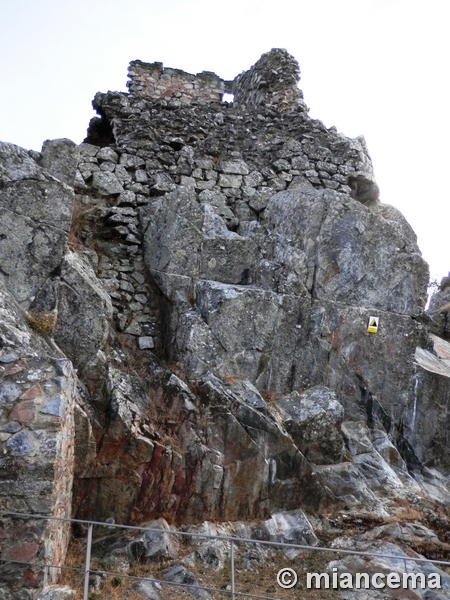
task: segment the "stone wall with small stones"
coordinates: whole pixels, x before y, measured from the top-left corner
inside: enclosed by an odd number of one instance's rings
[[[144,161],[134,154],[110,148],[101,148],[85,143],[80,146],[80,162],[76,187],[78,203],[90,214],[91,219],[81,234],[84,246],[95,245],[98,252],[87,252],[86,255],[113,303],[114,321],[117,331],[135,337],[140,349],[154,349],[157,338],[159,351],[163,351],[158,321],[159,295],[146,273],[141,248],[140,207],[148,204],[150,191]]]
[[[300,79],[300,70],[297,61],[283,49],[275,49],[265,54],[247,71],[236,77],[232,86],[235,104],[243,109],[255,109],[261,106],[274,105],[279,111],[298,110],[308,111],[307,107],[303,100],[303,95],[297,84]]]
[[[136,96],[158,98],[174,98],[185,104],[197,103],[220,102],[225,91],[229,90],[230,86],[226,89],[226,82],[211,72],[203,72],[196,75],[190,74],[178,69],[164,68],[162,63],[158,62],[152,63],[146,63],[139,61],[132,61],[128,70],[130,81],[126,84],[131,94]]]
[[[0,461],[0,512],[8,511],[43,514],[70,518],[74,461],[74,413],[76,376],[71,364],[57,348],[51,348],[27,326],[19,309],[9,293],[0,289],[0,338],[3,346],[0,352]],[[63,563],[70,533],[70,525],[59,522],[34,519],[22,519],[2,514],[0,533],[0,595],[4,584],[15,590],[23,588],[37,589],[57,576],[56,570],[46,570],[13,563],[1,563],[1,560],[44,563],[59,565]],[[37,327],[37,322],[30,318],[30,327]],[[17,590],[17,597],[32,597],[20,595]]]

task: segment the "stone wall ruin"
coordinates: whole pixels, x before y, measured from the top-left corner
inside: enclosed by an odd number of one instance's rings
[[[298,85],[299,65],[285,50],[274,49],[230,83],[211,73],[190,74],[155,63],[131,62],[127,92],[96,93],[93,104],[99,116],[91,121],[86,141],[77,147],[66,139],[45,143],[41,154],[1,144],[0,251],[2,286],[23,306],[14,317],[31,341],[30,354],[43,356],[44,371],[36,399],[27,397],[36,386],[9,368],[11,339],[0,348],[1,377],[0,389],[1,439],[6,467],[28,483],[34,460],[42,465],[36,425],[49,417],[55,429],[55,447],[36,483],[43,491],[38,504],[16,506],[58,514],[83,518],[138,524],[162,516],[176,523],[266,518],[278,510],[378,506],[381,495],[387,504],[417,489],[446,503],[450,497],[446,482],[430,469],[437,466],[447,475],[450,468],[446,419],[428,419],[440,411],[432,395],[436,389],[446,404],[448,381],[432,361],[433,346],[423,314],[429,271],[419,252],[414,233],[397,209],[382,204],[364,138],[350,139],[310,117]],[[49,556],[53,533],[32,531],[37,556]],[[22,309],[35,321],[45,315],[48,327],[39,336],[29,334]],[[57,390],[65,415],[41,412]],[[14,454],[21,438],[30,441],[30,451],[20,464]],[[2,509],[13,507],[6,499],[15,485],[4,475]],[[381,320],[377,336],[367,332],[367,319],[374,314]],[[56,545],[62,561],[67,541],[66,534]],[[22,350],[14,355],[17,363],[32,359]],[[223,93],[234,93],[234,103],[222,102]],[[61,358],[68,369],[61,375],[56,372]],[[31,410],[40,417],[25,423]],[[16,531],[9,522],[4,531]]]

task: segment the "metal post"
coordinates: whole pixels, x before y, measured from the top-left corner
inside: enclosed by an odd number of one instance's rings
[[[230,550],[231,572],[231,600],[235,600],[235,581],[234,560],[234,543],[232,539],[231,538],[230,545]]]
[[[92,542],[93,524],[89,522],[88,526],[87,539],[86,556],[84,576],[84,587],[83,600],[88,600],[89,590],[89,578],[90,570],[91,548]]]

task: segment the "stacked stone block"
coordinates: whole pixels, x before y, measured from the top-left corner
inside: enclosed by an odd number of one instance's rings
[[[18,307],[9,292],[0,290],[0,336],[2,340],[0,357],[0,513],[19,512],[70,518],[71,509],[74,457],[74,412],[76,377],[71,364],[57,349],[48,347],[26,324]],[[1,519],[0,558],[5,560],[59,565],[63,564],[70,533],[69,523],[15,517],[4,514]],[[33,597],[26,590],[38,589],[49,581],[56,579],[57,571],[6,562],[0,565],[0,581],[15,591],[17,599]],[[31,327],[36,327],[36,321],[30,320]]]

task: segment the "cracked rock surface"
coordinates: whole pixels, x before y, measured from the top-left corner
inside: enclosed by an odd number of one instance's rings
[[[1,489],[2,508],[15,507],[16,478],[43,488],[36,505],[23,504],[23,508],[66,514],[69,505],[75,517],[134,524],[168,517],[173,523],[260,519],[271,536],[291,523],[283,511],[297,516],[313,544],[315,537],[295,511],[369,510],[385,516],[400,501],[450,504],[449,381],[445,283],[431,306],[440,310],[430,318],[424,314],[429,273],[409,224],[394,207],[382,204],[364,138],[350,139],[310,117],[299,88],[299,65],[285,50],[274,49],[230,83],[211,73],[193,75],[155,63],[131,62],[129,93],[97,93],[93,103],[99,116],[91,121],[85,142],[78,146],[67,140],[45,141],[41,154],[0,143],[0,290],[2,303],[0,361],[0,433],[6,470]],[[44,448],[37,433],[42,419],[53,422],[55,442]],[[234,93],[235,103],[221,102],[223,92]],[[75,435],[74,453],[62,440]],[[377,319],[377,333],[368,332],[368,321]],[[184,577],[191,572],[182,566],[172,577]],[[62,561],[67,541],[57,542]],[[55,475],[64,465],[63,486]],[[25,370],[41,360],[33,376]],[[149,583],[154,598],[160,592]]]

